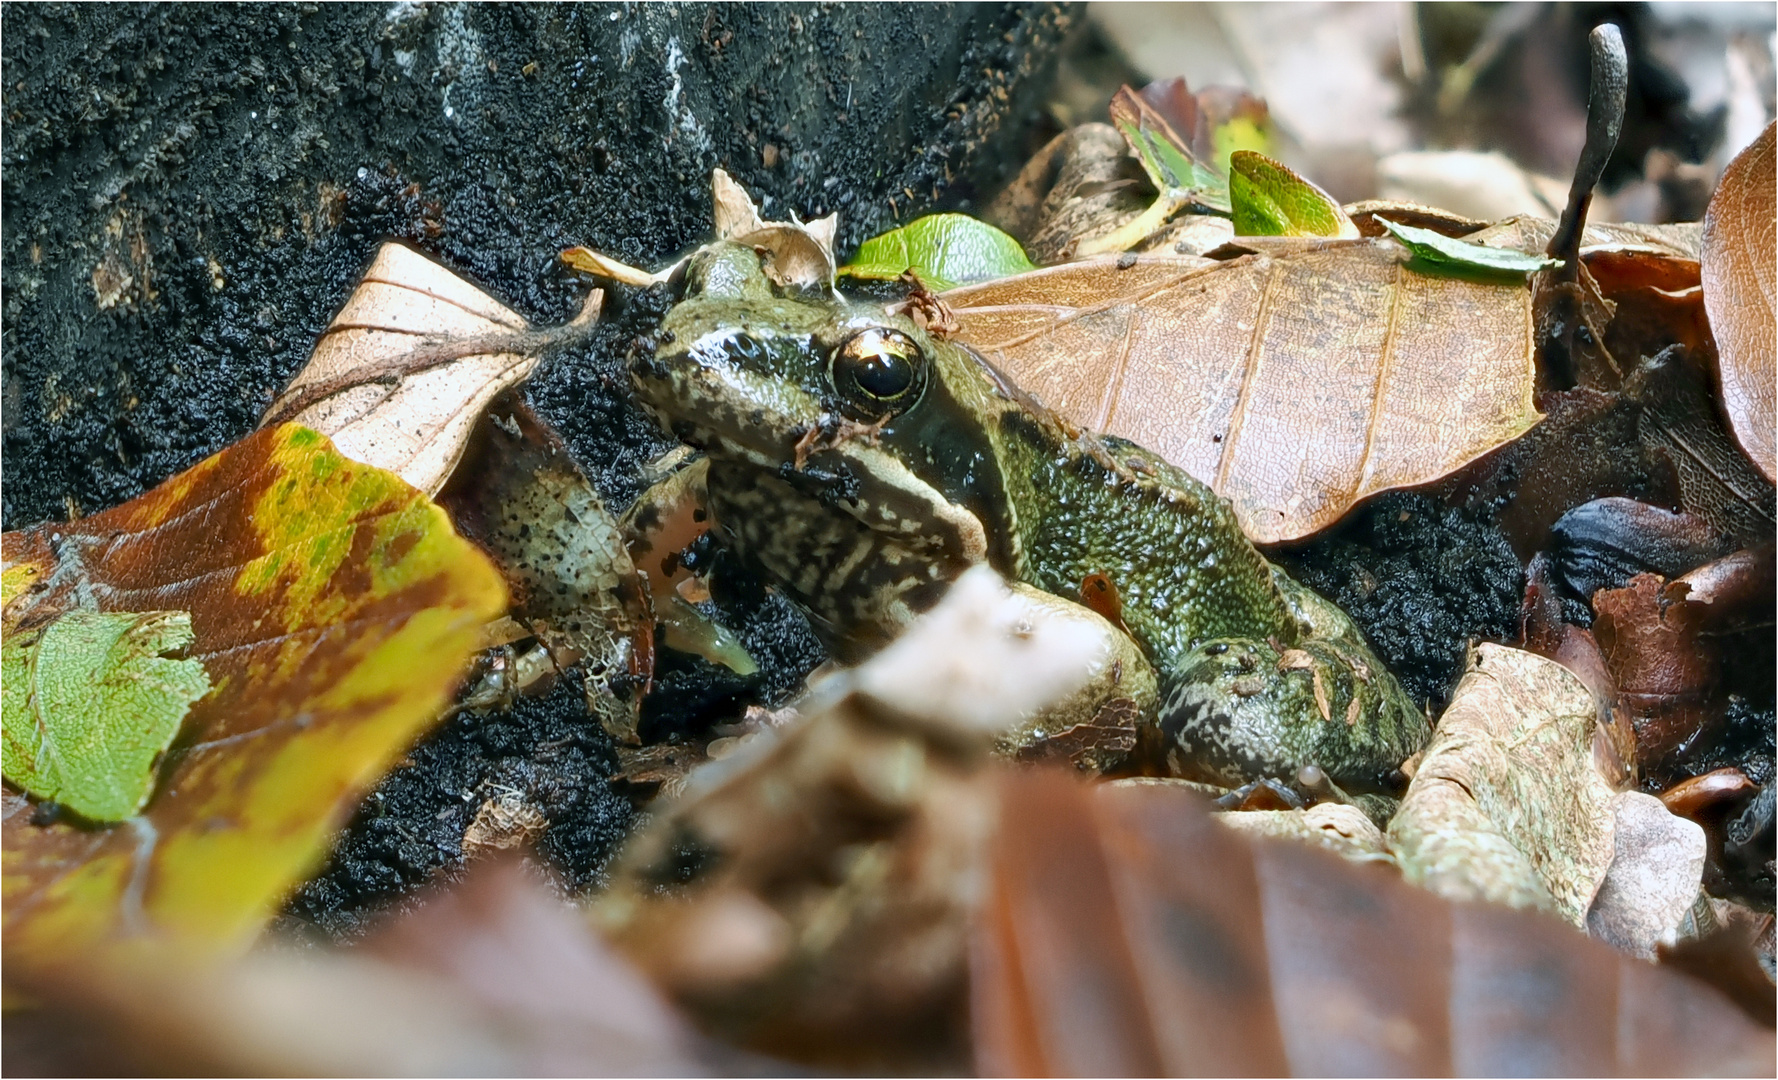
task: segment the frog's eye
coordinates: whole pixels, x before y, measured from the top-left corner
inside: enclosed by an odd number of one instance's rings
[[[831,363],[831,375],[834,386],[845,398],[872,412],[904,408],[917,398],[924,374],[925,359],[919,345],[904,333],[888,328],[871,328],[857,332],[843,341],[834,351]]]

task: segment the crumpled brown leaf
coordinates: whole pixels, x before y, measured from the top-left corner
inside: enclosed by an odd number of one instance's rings
[[[1639,574],[1622,589],[1601,590],[1592,597],[1597,617],[1593,630],[1621,699],[1628,711],[1637,736],[1637,755],[1644,772],[1663,776],[1670,757],[1720,725],[1727,702],[1719,698],[1722,659],[1716,644],[1699,639],[1709,612],[1706,606],[1684,597],[1684,589],[1673,590],[1658,574]]]
[[[1387,832],[1406,878],[1452,899],[1475,899],[1552,911],[1576,926],[1588,926],[1589,909],[1602,904],[1601,923],[1623,928],[1615,943],[1625,944],[1636,927],[1635,952],[1649,956],[1662,934],[1673,929],[1698,896],[1705,844],[1701,828],[1667,813],[1657,800],[1637,792],[1615,792],[1593,766],[1596,705],[1583,684],[1561,664],[1530,653],[1485,643],[1477,647]],[[1648,802],[1665,818],[1652,820]],[[1650,937],[1648,925],[1662,923]]]
[[[440,264],[401,243],[385,242],[345,305],[320,336],[308,361],[261,419],[261,427],[294,420],[329,436],[341,453],[357,461],[391,471],[430,496],[439,490],[460,458],[474,424],[490,400],[531,373],[543,351],[575,341],[595,320],[603,294],[594,291],[576,320],[551,331],[535,332],[522,317]]]
[[[1401,266],[1406,254],[1391,241],[1293,242],[1274,251],[1218,262],[1182,257],[1122,255],[1051,267],[943,294],[962,327],[959,337],[1059,414],[1082,427],[1121,436],[1154,450],[1230,499],[1248,535],[1257,542],[1280,542],[1313,534],[1377,491],[1432,481],[1527,431],[1541,418],[1532,401],[1531,293],[1525,286],[1481,283],[1415,273]]]
[[[1778,197],[1775,192],[1774,148],[1777,125],[1769,124],[1762,135],[1727,167],[1705,215],[1702,266],[1704,300],[1717,343],[1723,405],[1737,441],[1768,479],[1778,481],[1778,452],[1774,443],[1778,334],[1774,328],[1774,294],[1778,287]]]
[[[805,224],[792,217],[792,222],[768,222],[763,220],[748,193],[721,168],[713,170],[714,221],[718,239],[751,245],[762,252],[762,270],[779,286],[833,288],[835,269],[834,244],[838,221],[837,213]]]

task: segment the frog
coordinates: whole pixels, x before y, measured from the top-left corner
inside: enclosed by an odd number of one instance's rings
[[[1429,741],[1430,726],[1342,610],[1288,577],[1246,539],[1228,502],[1187,473],[1134,443],[1074,428],[1019,388],[982,356],[909,305],[843,297],[830,283],[791,283],[772,275],[769,251],[726,239],[697,250],[678,271],[680,293],[649,345],[634,352],[629,373],[639,401],[672,436],[706,455],[708,511],[721,542],[801,606],[838,657],[856,660],[894,639],[970,567],[983,563],[1061,609],[1092,608],[1107,616],[1154,675],[1126,772],[1174,777],[1227,790],[1264,781],[1297,786],[1304,774],[1352,799],[1393,800],[1406,786],[1401,764]],[[1115,593],[1116,605],[1090,604],[1089,585]]]

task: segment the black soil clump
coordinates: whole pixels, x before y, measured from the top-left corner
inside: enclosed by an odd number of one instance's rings
[[[514,838],[528,826],[538,850],[556,869],[569,889],[598,883],[608,860],[626,835],[634,812],[629,801],[610,792],[607,782],[618,762],[613,744],[597,723],[588,720],[579,672],[569,672],[546,696],[518,701],[509,711],[484,715],[459,713],[382,779],[344,831],[326,867],[291,897],[282,920],[283,929],[346,938],[364,931],[372,914],[443,872],[454,872],[464,865],[465,834],[481,814],[484,832],[505,824],[505,837]]]
[[[1438,716],[1461,674],[1467,643],[1473,640],[1510,641],[1518,636],[1520,604],[1525,583],[1522,565],[1504,536],[1494,527],[1489,509],[1461,510],[1419,493],[1390,493],[1373,500],[1324,538],[1294,551],[1273,551],[1269,555],[1297,579],[1339,606],[1351,616],[1414,701]]]

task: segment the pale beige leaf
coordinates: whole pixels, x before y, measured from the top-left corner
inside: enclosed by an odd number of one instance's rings
[[[411,485],[431,495],[438,491],[462,454],[475,420],[494,396],[528,376],[544,347],[560,341],[562,334],[536,334],[522,317],[440,264],[405,245],[385,243],[342,309],[321,335],[309,360],[262,419],[262,426],[293,420],[327,434],[341,453],[357,461],[395,472]],[[596,313],[596,299],[571,327],[577,328]]]
[[[1584,929],[1603,884],[1614,879],[1617,897],[1600,900],[1604,917],[1619,926],[1645,926],[1682,914],[1696,896],[1702,859],[1678,868],[1654,866],[1687,838],[1648,826],[1646,807],[1612,789],[1593,765],[1592,744],[1597,712],[1592,696],[1578,678],[1557,662],[1518,650],[1484,643],[1477,647],[1387,833],[1406,878],[1453,899],[1474,899],[1549,910]],[[1620,820],[1630,822],[1622,839],[1617,835]]]
[[[1775,357],[1774,294],[1778,284],[1778,197],[1775,193],[1774,125],[1768,125],[1763,134],[1729,165],[1708,208],[1705,221],[1702,278],[1705,305],[1718,349],[1723,404],[1736,439],[1768,480],[1778,479],[1778,452],[1774,432],[1777,401]]]
[[[1293,241],[1223,263],[1187,257],[1107,257],[1052,267],[944,294],[962,327],[959,337],[1049,407],[1084,428],[1122,436],[1156,451],[1230,499],[1248,535],[1259,543],[1300,539],[1332,523],[1359,501],[1378,492],[1432,481],[1526,431],[1541,418],[1532,401],[1534,372],[1530,289],[1523,284],[1484,283],[1421,274],[1404,267],[1405,252],[1389,241]]]
[[[1697,823],[1670,813],[1661,800],[1640,792],[1621,792],[1614,802],[1614,858],[1587,912],[1585,925],[1590,934],[1642,959],[1654,960],[1658,944],[1670,943],[1698,897],[1707,848],[1705,833]]]

